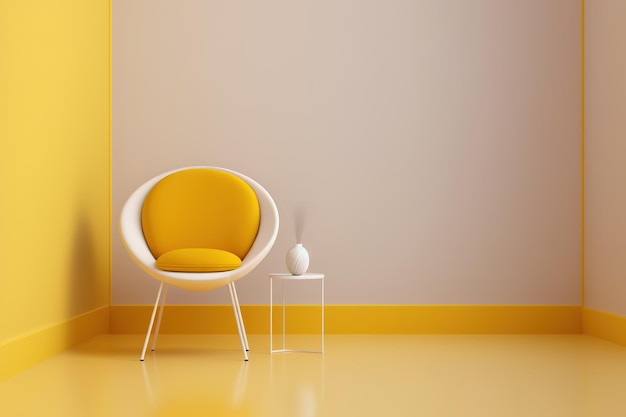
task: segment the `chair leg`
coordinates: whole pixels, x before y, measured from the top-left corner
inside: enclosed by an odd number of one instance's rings
[[[232,287],[232,292],[236,305],[238,316],[238,317],[242,330],[243,337],[246,351],[249,351],[249,346],[247,338],[247,334],[245,328],[243,318],[241,311],[239,302],[238,297],[234,283],[229,283]]]
[[[150,337],[157,309],[165,282],[161,282],[157,295],[156,299],[149,324],[146,336],[141,355],[140,361],[144,361],[146,352]]]
[[[154,334],[153,339],[151,351],[155,351],[158,337],[160,329],[165,304],[167,295],[168,294],[169,284],[165,284],[164,288],[164,292],[162,298],[160,307],[156,326],[154,330]]]
[[[234,288],[234,283],[230,283],[228,286],[229,290],[234,313],[237,325],[245,361],[248,361],[247,346],[245,334],[245,330],[243,327],[243,321],[241,317],[241,312],[239,308],[238,301],[236,296],[236,292]]]

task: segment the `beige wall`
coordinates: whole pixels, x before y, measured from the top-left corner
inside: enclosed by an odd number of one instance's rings
[[[305,210],[304,243],[311,253],[311,270],[326,272],[328,303],[439,303],[580,304],[581,292],[581,3],[568,0],[397,0],[211,1],[113,0],[113,214],[115,221],[127,196],[150,176],[176,167],[199,164],[225,166],[255,177],[274,195],[282,215],[282,228],[275,248],[255,274],[238,285],[242,303],[267,303],[267,272],[284,270],[284,255],[295,239],[293,213]],[[150,303],[157,286],[131,263],[114,228],[112,247],[112,304]],[[198,294],[175,292],[169,301],[182,303],[227,302],[226,293]],[[294,289],[297,301],[307,302],[307,289]]]
[[[626,37],[626,3],[622,1],[598,0],[586,0],[585,6],[585,209],[585,304],[590,307],[626,316],[626,140],[626,124],[626,56],[624,52],[623,42]]]
[[[109,1],[39,0],[26,2],[16,1],[0,1],[0,196],[0,344],[64,323],[84,313],[110,305],[110,235],[109,28]],[[18,356],[8,356],[9,363],[1,363],[2,372],[42,347],[30,346]],[[68,339],[75,340],[76,335],[67,335]]]

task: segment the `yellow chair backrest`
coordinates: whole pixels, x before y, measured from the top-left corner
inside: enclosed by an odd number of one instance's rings
[[[142,208],[142,226],[145,239],[155,259],[168,252],[179,249],[202,248],[218,249],[232,253],[241,259],[245,257],[255,240],[260,222],[260,210],[256,195],[250,186],[242,179],[231,173],[215,169],[205,168],[194,168],[170,174],[158,182],[147,195]]]

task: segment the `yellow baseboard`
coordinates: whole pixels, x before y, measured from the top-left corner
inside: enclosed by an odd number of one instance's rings
[[[626,317],[611,313],[586,307],[582,308],[582,324],[584,333],[604,339],[622,345],[626,345]]]
[[[16,374],[37,363],[47,358],[63,351],[74,345],[97,335],[109,332],[109,306],[105,306],[72,318],[68,320],[0,343],[0,380]]]
[[[325,329],[327,334],[476,334],[569,334],[582,332],[581,306],[564,305],[327,305],[325,309]],[[162,333],[237,333],[231,305],[167,305],[161,328]],[[112,305],[111,310],[111,333],[145,333],[152,307],[144,305]],[[292,333],[309,334],[320,332],[321,325],[319,305],[287,305],[287,331]],[[269,330],[269,305],[242,305],[241,307],[247,332],[254,334],[267,334]],[[274,328],[277,332],[281,330],[280,307],[274,307]]]

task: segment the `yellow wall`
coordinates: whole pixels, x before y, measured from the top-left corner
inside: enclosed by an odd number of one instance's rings
[[[54,327],[71,333],[71,328],[62,326],[84,316],[108,308],[110,293],[110,70],[110,0],[33,0],[0,0],[0,366],[6,359],[2,347]],[[66,334],[68,342],[76,335]]]

